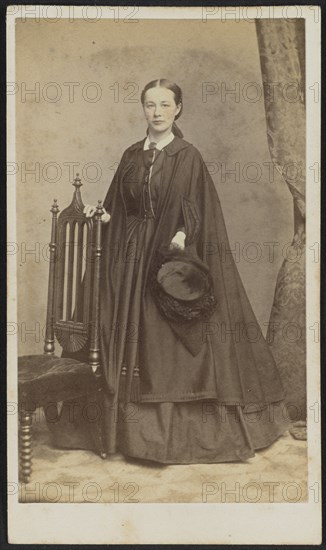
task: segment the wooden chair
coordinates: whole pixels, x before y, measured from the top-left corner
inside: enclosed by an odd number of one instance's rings
[[[101,219],[103,209],[99,200],[95,215],[91,218],[86,218],[80,190],[82,184],[78,174],[74,182],[75,190],[71,204],[58,216],[59,209],[56,198],[51,208],[52,221],[46,327],[44,354],[18,357],[18,394],[20,417],[19,433],[20,451],[20,471],[22,480],[27,483],[30,479],[32,462],[32,425],[34,412],[41,406],[45,411],[49,404],[86,397],[98,406],[101,412],[101,381],[99,335],[99,302],[101,243]],[[102,434],[102,414],[96,420],[89,423],[95,450],[105,459],[105,453]],[[55,356],[55,336],[63,349],[62,357]],[[83,361],[73,358],[74,354],[83,353],[85,349],[87,353],[87,359]]]

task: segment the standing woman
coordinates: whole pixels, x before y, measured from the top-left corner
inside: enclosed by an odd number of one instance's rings
[[[197,149],[185,140],[175,122],[181,115],[183,104],[181,89],[176,84],[162,78],[146,85],[140,97],[148,127],[147,136],[126,150],[105,199],[101,291],[101,358],[105,381],[105,430],[107,453],[120,452],[128,456],[166,463],[206,463],[244,460],[253,456],[255,450],[269,445],[285,431],[287,422],[280,379],[269,348],[261,333],[231,254],[219,200],[213,182]],[[87,216],[92,216],[95,208],[89,205],[84,208]]]

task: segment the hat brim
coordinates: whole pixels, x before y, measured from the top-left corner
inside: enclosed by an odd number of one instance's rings
[[[207,273],[204,272],[191,262],[187,262],[180,260],[174,260],[165,262],[157,273],[157,280],[158,282],[166,293],[176,299],[187,302],[191,302],[202,298],[208,290],[209,284]]]

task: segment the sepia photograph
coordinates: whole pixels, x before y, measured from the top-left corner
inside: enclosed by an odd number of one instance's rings
[[[206,7],[75,6],[17,5],[7,9],[8,191],[8,495],[10,543],[241,543],[320,544],[321,538],[319,338],[320,200],[320,11],[318,6]],[[94,524],[89,533],[83,526],[90,514]]]

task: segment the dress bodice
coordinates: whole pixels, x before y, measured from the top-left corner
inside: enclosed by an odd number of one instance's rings
[[[155,149],[153,162],[151,162],[153,153],[152,151],[139,150],[136,155],[131,168],[126,174],[123,180],[123,194],[127,212],[127,216],[132,215],[143,218],[154,218],[156,214],[158,201],[159,197],[163,163],[165,152]]]

